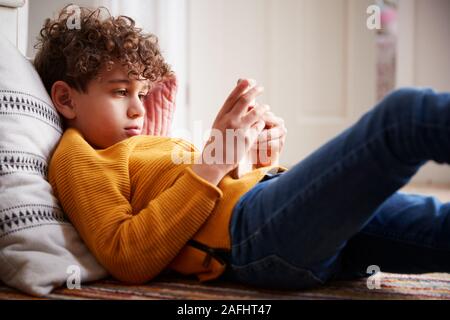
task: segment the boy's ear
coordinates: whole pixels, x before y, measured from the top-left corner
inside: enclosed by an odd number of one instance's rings
[[[72,93],[73,89],[64,81],[56,81],[52,86],[51,93],[51,97],[54,104],[56,108],[65,118],[70,120],[76,117],[75,109],[74,109]]]

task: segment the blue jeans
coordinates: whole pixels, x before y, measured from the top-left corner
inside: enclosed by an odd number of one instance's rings
[[[259,183],[242,197],[235,207],[230,226],[232,244],[228,274],[233,280],[256,286],[298,289],[314,287],[333,279],[347,279],[369,275],[365,272],[370,265],[377,265],[383,272],[416,273],[437,271],[450,272],[450,203],[442,203],[434,197],[402,193],[397,190],[405,185],[424,163],[430,160],[440,163],[450,164],[450,93],[437,93],[430,89],[404,88],[391,93],[352,126],[324,145],[289,170]]]

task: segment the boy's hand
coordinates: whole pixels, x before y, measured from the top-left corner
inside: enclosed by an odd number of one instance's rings
[[[261,132],[250,153],[252,156],[252,162],[256,168],[274,165],[278,165],[281,152],[284,146],[287,132],[283,119],[279,117],[275,116],[275,114],[271,112],[266,112],[263,116],[266,125],[262,132]]]
[[[144,104],[146,111],[142,133],[143,135],[166,136],[170,135],[171,124],[176,107],[176,96],[178,85],[176,77],[174,73],[173,75],[161,82],[156,84],[155,85],[144,99]]]
[[[204,148],[202,154],[202,164],[194,164],[193,171],[202,176],[213,176],[212,172],[216,173],[212,179],[207,179],[217,184],[223,176],[238,166],[240,159],[246,156],[255,142],[258,136],[265,127],[265,123],[262,119],[262,115],[268,110],[263,106],[255,106],[250,112],[248,109],[258,95],[262,93],[263,88],[258,86],[252,88],[253,84],[248,80],[242,80],[231,93],[220,110],[212,126],[212,134]],[[211,146],[217,146],[221,145],[223,150],[215,150],[215,153],[219,152],[221,156],[218,164],[211,161]],[[235,139],[226,139],[227,135],[226,130],[233,130],[237,139],[244,143],[237,143]],[[223,140],[219,143],[215,140],[217,136],[221,137]],[[227,157],[228,152],[233,152],[233,157]],[[222,133],[219,135],[212,135],[215,133]],[[226,162],[231,159],[231,163]]]

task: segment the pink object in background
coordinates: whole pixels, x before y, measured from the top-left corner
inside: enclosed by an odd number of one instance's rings
[[[169,136],[174,113],[176,109],[176,95],[178,87],[177,77],[173,75],[169,78],[168,78],[162,82],[155,85],[151,90],[144,100],[144,105],[146,109],[146,116],[145,116],[142,134],[144,135],[165,136]]]
[[[397,20],[398,14],[395,8],[386,6],[382,9],[381,16],[382,29],[377,34],[377,100],[379,101],[395,88],[396,84],[396,63],[397,29]]]
[[[398,14],[396,9],[391,7],[386,6],[382,9],[381,14],[381,22],[382,28],[381,32],[396,35],[397,33],[397,18]]]
[[[396,22],[397,20],[397,11],[393,8],[388,8],[390,7],[383,9],[381,13],[381,22],[383,26],[389,25]]]

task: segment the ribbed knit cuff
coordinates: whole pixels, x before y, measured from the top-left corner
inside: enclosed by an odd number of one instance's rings
[[[187,167],[186,170],[186,174],[191,178],[192,178],[193,184],[192,188],[198,186],[203,187],[208,186],[207,190],[210,190],[211,193],[219,198],[223,198],[223,194],[222,190],[213,184],[199,176],[193,171],[191,167]]]

